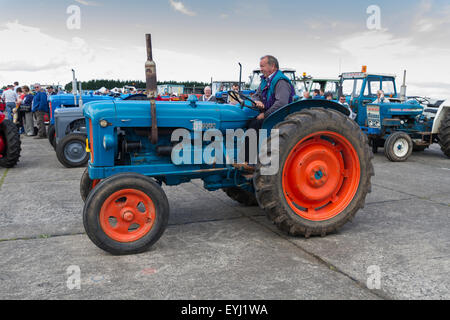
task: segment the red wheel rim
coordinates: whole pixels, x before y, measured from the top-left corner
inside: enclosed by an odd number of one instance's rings
[[[343,136],[334,132],[325,131],[312,134],[300,141],[292,150],[288,156],[284,166],[282,184],[285,197],[292,210],[302,218],[313,221],[324,221],[334,218],[347,208],[353,199],[358,189],[361,176],[359,158],[353,145]]]
[[[100,223],[101,227],[108,237],[116,241],[124,243],[137,241],[147,234],[153,227],[156,217],[156,212],[154,204],[148,195],[141,191],[133,189],[123,189],[109,196],[103,204],[100,213]]]

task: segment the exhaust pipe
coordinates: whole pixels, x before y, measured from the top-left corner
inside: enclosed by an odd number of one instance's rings
[[[404,69],[403,85],[401,87],[400,98],[402,102],[406,101],[406,93],[407,89],[406,82],[406,75],[407,71],[405,70]]]
[[[82,84],[80,81],[79,86],[79,90],[80,94],[79,99],[79,107],[83,108],[82,107],[84,106],[82,96]]]
[[[146,81],[147,97],[150,99],[152,124],[151,129],[151,135],[150,139],[152,144],[157,144],[158,140],[158,133],[156,113],[157,84],[156,64],[153,60],[152,44],[151,39],[151,34],[146,34],[147,60],[145,64]]]

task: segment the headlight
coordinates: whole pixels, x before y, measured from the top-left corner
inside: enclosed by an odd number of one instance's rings
[[[100,122],[100,126],[103,128],[105,128],[109,125],[108,121],[104,120],[101,120]]]

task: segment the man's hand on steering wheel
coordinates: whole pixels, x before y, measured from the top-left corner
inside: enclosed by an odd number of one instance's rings
[[[232,98],[237,101],[243,106],[245,106],[253,110],[260,111],[260,106],[257,104],[261,102],[256,102],[252,99],[249,97],[245,95],[240,92],[232,91],[228,91],[228,93],[231,97]],[[250,102],[252,106],[247,106],[245,105],[245,101],[249,101]]]

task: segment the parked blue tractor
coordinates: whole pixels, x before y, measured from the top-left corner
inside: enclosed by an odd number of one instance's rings
[[[398,93],[394,75],[382,74],[371,74],[366,72],[342,73],[342,92],[346,97],[348,103],[357,116],[355,120],[368,137],[374,154],[380,147],[384,147],[384,153],[389,160],[395,162],[402,162],[407,160],[413,151],[422,151],[434,143],[439,143],[444,154],[450,158],[450,101],[439,101],[432,103],[426,98],[406,96],[406,85],[404,80],[400,94]],[[377,100],[377,90],[383,90],[385,96],[381,102]]]
[[[51,145],[56,149],[55,130],[55,111],[62,108],[76,108],[80,107],[80,97],[83,104],[84,103],[101,100],[110,100],[114,97],[106,96],[101,96],[90,94],[86,95],[86,94],[81,95],[77,94],[62,94],[54,95],[49,98],[50,118],[50,122],[48,130],[48,138]]]
[[[57,157],[61,164],[68,168],[79,167],[85,166],[89,159],[89,155],[86,151],[85,147],[87,135],[85,120],[83,113],[83,107],[77,107],[83,105],[84,101],[111,101],[115,99],[122,100],[147,100],[146,96],[141,94],[131,95],[128,94],[117,97],[111,96],[83,95],[81,101],[76,105],[68,107],[61,107],[54,109],[54,125],[52,133],[54,138],[54,143]],[[55,100],[61,102],[62,98]],[[68,95],[73,99],[74,95]]]
[[[239,151],[238,142],[244,138],[237,133],[249,133],[248,123],[260,113],[252,100],[243,94],[228,92],[241,102],[237,105],[199,102],[194,95],[184,102],[156,102],[156,68],[152,58],[151,39],[147,34],[147,48],[148,60],[146,64],[147,90],[150,101],[104,101],[87,103],[84,108],[88,133],[90,161],[79,185],[84,202],[83,221],[87,235],[100,248],[114,254],[131,254],[145,251],[159,239],[167,226],[169,218],[169,203],[161,185],[172,186],[202,178],[206,190],[224,190],[228,196],[246,205],[258,204],[267,214],[268,218],[289,235],[324,236],[343,226],[364,206],[365,198],[371,188],[371,178],[374,173],[371,161],[372,157],[367,138],[355,122],[348,118],[349,111],[340,104],[324,100],[297,101],[279,110],[265,120],[263,127],[270,136],[259,150],[259,162],[255,167],[241,166],[238,157]],[[219,136],[235,132],[230,144],[220,140]]]

